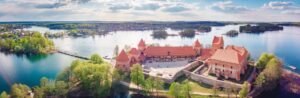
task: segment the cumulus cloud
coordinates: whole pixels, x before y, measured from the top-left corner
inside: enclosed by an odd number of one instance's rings
[[[272,1],[263,5],[263,8],[277,10],[283,10],[295,8],[296,7],[294,7],[292,2],[282,2],[276,1]]]
[[[123,10],[127,10],[132,8],[132,5],[131,4],[124,2],[126,3],[115,3],[109,4],[109,9],[112,11],[118,11]]]
[[[34,7],[39,8],[47,8],[48,9],[57,8],[67,5],[63,3],[54,3],[52,4],[39,4]]]
[[[222,0],[225,2],[220,2],[216,0],[205,2],[208,0],[0,0],[0,9],[6,9],[4,10],[0,10],[0,21],[16,21],[20,20],[24,21],[37,20],[102,20],[116,20],[124,21],[135,20],[165,20],[163,21],[172,20],[196,20],[229,21],[227,20],[234,21],[277,21],[278,19],[282,21],[286,21],[290,20],[295,21],[300,21],[300,10],[297,2],[268,2],[260,3],[261,7],[254,7],[250,9],[245,6],[237,5],[234,1],[226,0]]]
[[[173,4],[165,4],[163,8],[161,10],[164,12],[168,12],[173,13],[178,12],[182,12],[190,10],[189,5],[181,3],[177,3]]]
[[[284,2],[274,1],[270,1],[272,2],[265,3],[262,7],[262,9],[274,11],[277,11],[283,14],[294,14],[298,15],[296,14],[300,15],[300,7],[296,6],[295,6],[294,2]]]
[[[160,7],[159,3],[143,3],[145,4],[141,4],[134,7],[135,10],[149,10],[154,11],[160,8],[161,6]]]
[[[224,2],[219,2],[215,3],[208,7],[208,8],[213,10],[216,11],[227,13],[239,13],[249,11],[251,10],[244,6],[241,6],[233,4],[233,2],[231,1],[226,1]]]

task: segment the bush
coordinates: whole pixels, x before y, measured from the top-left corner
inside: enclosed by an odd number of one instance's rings
[[[181,37],[194,37],[195,35],[195,30],[191,29],[188,29],[184,30],[179,33]]]
[[[240,33],[236,30],[232,30],[228,31],[225,35],[232,37],[234,37],[238,35]]]
[[[164,30],[154,30],[152,34],[153,38],[162,39],[166,39],[166,38],[168,35],[168,33]]]

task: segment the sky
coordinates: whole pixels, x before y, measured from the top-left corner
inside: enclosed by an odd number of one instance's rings
[[[71,21],[245,21],[268,22],[300,22],[300,0],[0,0],[0,21]]]

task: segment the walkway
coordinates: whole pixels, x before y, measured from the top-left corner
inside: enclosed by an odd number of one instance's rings
[[[132,89],[137,89],[142,88],[132,83],[129,83],[124,81],[120,81],[121,84],[128,87]],[[201,95],[208,96],[213,95],[211,93],[197,92],[193,92],[190,94]],[[218,94],[218,96],[223,97],[228,97],[228,95],[226,94]],[[169,92],[166,90],[157,90],[160,92],[165,93]],[[234,95],[230,94],[229,97],[233,98],[237,97]],[[238,95],[237,95],[238,98],[240,96]]]
[[[88,57],[81,56],[76,53],[74,53],[66,51],[61,50],[57,50],[57,52],[63,54],[67,55],[78,58],[86,60],[90,60],[89,59]]]

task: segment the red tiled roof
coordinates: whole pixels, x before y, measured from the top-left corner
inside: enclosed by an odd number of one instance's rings
[[[209,58],[213,55],[214,52],[213,49],[209,48],[203,48],[201,51],[201,52],[202,55],[196,59],[200,60],[205,60]]]
[[[134,55],[138,55],[138,50],[136,48],[132,48],[129,52],[129,54]]]
[[[213,44],[219,44],[224,43],[223,37],[222,36],[218,37],[219,36],[214,36],[213,40]]]
[[[248,58],[245,56],[248,56],[248,52],[246,48],[232,45],[229,45],[225,48],[227,49],[231,49],[237,51],[239,54],[240,55],[243,57],[244,57]]]
[[[218,49],[212,56],[209,60],[214,60],[226,62],[237,64],[241,64],[243,59],[241,55],[238,55],[240,54],[236,51],[231,49]]]
[[[118,61],[129,61],[128,55],[126,54],[124,50],[123,49],[116,59]]]
[[[189,46],[183,46],[179,47],[181,46],[177,47],[167,46],[162,47],[158,46],[149,46],[145,51],[145,55],[148,56],[169,56],[167,55],[174,56],[194,56],[196,55],[196,51],[193,50],[193,47]]]
[[[194,42],[194,47],[201,47],[201,45],[198,39]]]
[[[138,45],[139,46],[146,46],[144,41],[145,40],[141,39]]]

